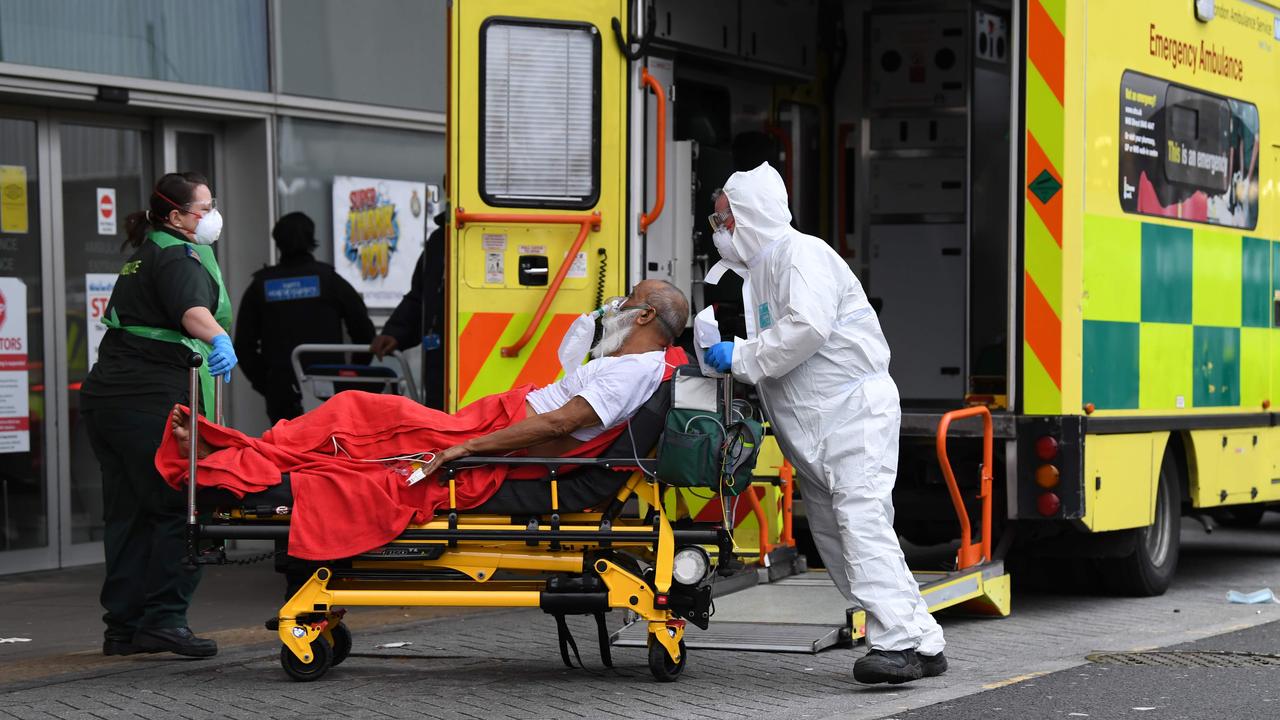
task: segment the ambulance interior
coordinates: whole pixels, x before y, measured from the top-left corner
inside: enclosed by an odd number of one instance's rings
[[[999,406],[1009,392],[1011,279],[1010,204],[1010,80],[1014,65],[1012,9],[1009,2],[917,2],[877,0],[715,0],[694,3],[654,0],[647,68],[669,91],[668,217],[647,236],[644,260],[645,276],[669,279],[691,291],[696,310],[716,302],[723,335],[744,335],[740,281],[730,273],[716,286],[702,284],[701,275],[718,259],[705,218],[712,212],[711,194],[733,172],[771,161],[788,183],[795,227],[830,242],[849,263],[871,297],[892,350],[891,372],[900,389],[904,413],[948,410],[963,406],[966,396],[985,396]],[[654,143],[651,100],[647,143]]]

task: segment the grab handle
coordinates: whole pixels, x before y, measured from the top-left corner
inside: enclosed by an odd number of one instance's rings
[[[532,337],[559,291],[569,269],[585,241],[589,231],[599,231],[602,217],[598,210],[588,214],[517,214],[495,213],[468,213],[461,207],[455,211],[456,228],[462,229],[467,222],[487,224],[579,224],[578,235],[563,260],[557,273],[548,287],[530,323],[521,336],[512,345],[501,348],[500,353],[502,357],[515,358]]]
[[[189,424],[190,444],[188,452],[188,463],[189,475],[187,493],[187,522],[185,530],[186,551],[187,551],[186,565],[193,570],[198,564],[198,551],[199,529],[196,504],[197,472],[198,420],[200,401],[200,369],[205,359],[198,353],[191,353],[186,361],[189,367]]]
[[[224,425],[224,384],[222,376],[213,376],[214,388],[214,404],[213,423],[220,425]]]
[[[783,148],[784,158],[783,180],[789,196],[793,189],[793,149],[790,135],[779,125],[766,121],[764,128],[765,133],[775,138]]]
[[[649,225],[656,221],[664,208],[665,200],[666,168],[666,95],[660,83],[648,72],[647,68],[642,68],[641,84],[653,92],[657,100],[656,111],[655,184],[655,199],[652,207],[647,213],[642,213],[639,219],[639,233],[645,234]]]
[[[190,401],[189,425],[190,441],[188,456],[189,472],[188,495],[188,528],[195,526],[197,522],[196,507],[196,493],[197,455],[198,435],[199,431],[198,422],[200,398],[200,378],[199,371],[204,362],[204,358],[199,353],[192,353],[188,358],[188,364],[190,368],[189,391]]]
[[[936,438],[937,455],[960,526],[960,546],[957,557],[957,569],[962,570],[984,561],[989,562],[991,558],[993,430],[993,424],[990,410],[983,405],[947,412],[939,421]],[[981,415],[984,424],[983,435],[983,458],[980,474],[979,497],[982,501],[981,538],[977,546],[972,545],[970,521],[947,454],[946,443],[949,426],[952,420]]]

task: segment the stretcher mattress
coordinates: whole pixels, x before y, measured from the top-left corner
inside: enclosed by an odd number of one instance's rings
[[[629,473],[600,467],[580,467],[559,475],[557,485],[559,512],[578,512],[601,507],[614,497],[628,478]],[[662,382],[652,398],[631,419],[629,432],[625,430],[597,457],[608,459],[630,459],[648,457],[657,445],[671,398],[670,380]],[[217,488],[200,488],[200,504],[202,508],[221,510],[241,509],[257,516],[288,514],[294,503],[289,475],[285,473],[280,482],[260,492],[246,494],[243,498],[236,498],[231,492]],[[494,495],[481,505],[465,512],[477,514],[543,514],[552,512],[549,482],[545,480],[506,480]]]

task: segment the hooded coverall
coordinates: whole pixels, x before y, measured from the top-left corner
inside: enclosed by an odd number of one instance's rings
[[[724,263],[743,276],[749,340],[735,339],[731,369],[736,378],[755,385],[784,454],[796,468],[811,533],[828,572],[841,592],[868,612],[867,635],[871,648],[891,651],[912,649],[929,656],[944,650],[943,632],[930,614],[908,569],[893,525],[892,491],[897,470],[900,411],[898,389],[888,373],[890,351],[861,285],[845,261],[822,240],[793,230],[785,185],[775,169],[764,163],[752,171],[735,173],[724,186],[735,224],[731,240],[733,251],[745,264]]]

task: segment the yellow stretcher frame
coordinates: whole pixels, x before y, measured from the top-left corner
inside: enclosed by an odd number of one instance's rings
[[[508,515],[467,515],[457,512],[454,472],[462,467],[500,461],[510,464],[601,465],[613,470],[637,467],[635,461],[558,458],[475,458],[456,463],[449,470],[450,511],[429,523],[411,526],[393,543],[400,555],[411,555],[418,546],[424,551],[422,559],[375,559],[366,555],[352,560],[350,569],[322,566],[287,600],[269,626],[281,639],[281,663],[287,674],[297,681],[316,681],[345,659],[351,648],[351,635],[342,620],[346,607],[381,606],[455,607],[540,607],[550,613],[581,614],[619,609],[631,611],[648,623],[650,672],[660,681],[675,681],[688,659],[683,639],[690,598],[702,591],[677,584],[672,577],[673,559],[679,546],[718,545],[724,558],[733,550],[722,528],[674,530],[660,502],[661,485],[641,470],[634,470],[609,507],[619,511],[633,495],[645,501],[650,517],[623,518],[619,512],[558,513],[556,471],[547,480],[553,504],[549,518],[521,525]],[[196,525],[189,548],[196,562],[220,562],[194,552],[198,538],[254,538],[287,532],[287,522],[254,522],[238,511],[220,515],[224,522]],[[598,576],[604,591],[548,593],[549,576]],[[694,603],[694,621],[704,626],[710,614]],[[431,579],[430,573],[453,570],[461,579]],[[651,563],[651,573],[645,573],[634,559]],[[562,658],[569,663],[562,639]],[[607,647],[601,647],[602,656],[608,661]],[[420,572],[421,580],[405,578]]]

